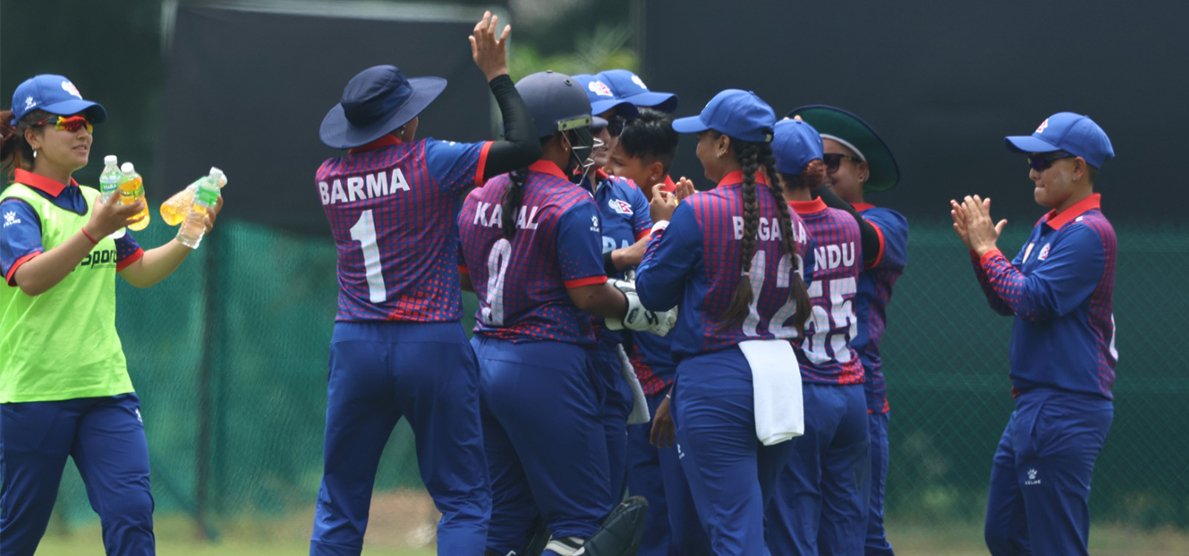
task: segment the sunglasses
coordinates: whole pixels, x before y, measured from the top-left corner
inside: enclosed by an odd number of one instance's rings
[[[864,161],[862,158],[855,156],[839,153],[824,153],[822,159],[826,166],[827,173],[832,174],[838,171],[843,160],[848,159],[857,164]]]
[[[41,126],[48,125],[52,123],[58,131],[76,132],[81,129],[85,128],[88,133],[93,133],[93,125],[83,115],[75,115],[73,116],[61,116],[49,117],[37,123],[36,126]]]
[[[1030,168],[1039,172],[1046,170],[1050,167],[1058,160],[1069,158],[1075,158],[1077,155],[1062,151],[1056,151],[1058,152],[1031,155],[1027,157],[1028,164]]]

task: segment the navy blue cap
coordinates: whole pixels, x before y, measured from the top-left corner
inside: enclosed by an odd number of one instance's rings
[[[632,103],[617,96],[608,84],[599,76],[587,74],[579,74],[571,77],[582,87],[588,98],[591,106],[591,112],[595,115],[602,114],[612,109],[619,108],[622,115],[632,117],[639,112]]]
[[[1087,116],[1070,112],[1059,112],[1045,119],[1031,136],[1005,136],[1005,143],[1010,150],[1023,153],[1045,153],[1059,151],[1064,151],[1083,158],[1087,163],[1095,168],[1099,168],[1106,159],[1114,157],[1114,151],[1110,141],[1103,129]]]
[[[524,101],[533,120],[539,138],[549,137],[559,132],[590,126],[592,121],[590,104],[579,83],[568,75],[549,71],[543,71],[526,76],[516,83],[516,89]]]
[[[442,93],[447,84],[445,78],[435,77],[406,78],[397,67],[390,65],[378,65],[366,69],[355,75],[345,86],[340,102],[330,109],[322,121],[319,132],[322,142],[333,148],[345,149],[364,145],[396,130],[414,118]]]
[[[84,99],[75,85],[64,76],[51,74],[41,74],[25,80],[14,90],[12,106],[13,115],[10,125],[16,125],[29,111],[40,110],[57,115],[66,116],[82,113],[93,123],[103,122],[106,118],[106,110],[98,103]]]
[[[752,142],[770,142],[776,120],[774,110],[753,92],[736,89],[726,89],[715,95],[707,104],[698,116],[679,118],[673,121],[672,125],[674,130],[680,133],[698,133],[711,129],[736,139]]]
[[[809,124],[803,121],[786,118],[776,123],[773,136],[772,149],[776,164],[776,169],[780,174],[797,175],[802,174],[807,164],[814,160],[819,160],[823,158],[823,141],[817,130]]]
[[[609,86],[616,97],[628,101],[638,107],[652,108],[663,112],[670,113],[674,112],[678,104],[678,96],[673,93],[651,91],[638,75],[626,69],[614,69],[601,72],[596,75]]]

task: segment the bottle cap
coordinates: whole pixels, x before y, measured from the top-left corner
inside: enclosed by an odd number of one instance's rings
[[[125,173],[132,173],[135,171],[133,163],[129,162],[124,162],[121,167],[121,170]]]
[[[115,166],[119,163],[116,155],[106,155],[104,158],[104,162],[105,166]]]

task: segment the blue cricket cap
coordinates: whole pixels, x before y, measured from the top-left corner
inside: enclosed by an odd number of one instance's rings
[[[39,110],[62,116],[68,116],[84,112],[88,120],[94,123],[103,122],[106,118],[106,110],[98,103],[84,99],[75,85],[64,76],[51,74],[41,74],[25,80],[14,90],[12,106],[13,116],[10,124],[15,125],[29,112]]]
[[[379,65],[365,69],[354,76],[345,87],[340,102],[331,108],[322,121],[319,132],[322,142],[329,147],[343,149],[364,145],[398,129],[415,117],[440,95],[448,83],[443,77],[424,77],[406,78],[397,67],[390,65]]]
[[[780,174],[801,175],[809,162],[823,158],[823,141],[817,130],[806,122],[792,119],[785,119],[776,123],[773,136],[772,149],[776,164],[776,169]]]
[[[667,113],[672,113],[678,106],[678,96],[673,93],[651,91],[638,75],[626,69],[613,69],[601,72],[596,76],[607,83],[616,97],[628,101],[638,107],[652,108]]]
[[[776,120],[774,110],[753,92],[736,89],[726,89],[715,95],[697,116],[678,118],[672,124],[674,130],[680,133],[699,133],[710,129],[736,139],[752,142],[770,142]]]
[[[570,77],[580,85],[587,96],[591,105],[591,113],[597,116],[615,108],[620,108],[620,114],[626,117],[633,117],[639,112],[631,102],[617,96],[608,84],[600,76],[587,74],[579,74]]]
[[[1102,128],[1087,116],[1070,112],[1059,112],[1045,119],[1031,136],[1005,136],[1005,143],[1010,150],[1023,153],[1045,153],[1059,151],[1065,151],[1085,159],[1087,163],[1095,168],[1099,168],[1106,159],[1115,157],[1110,140]]]

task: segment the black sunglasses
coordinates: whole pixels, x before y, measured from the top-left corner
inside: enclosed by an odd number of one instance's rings
[[[1028,164],[1030,168],[1039,172],[1046,170],[1050,167],[1058,160],[1069,158],[1075,158],[1077,155],[1063,151],[1057,151],[1052,153],[1034,154],[1027,156]]]
[[[827,173],[832,174],[839,170],[842,160],[848,159],[857,164],[864,161],[860,157],[839,153],[824,153],[822,159],[826,166]]]

